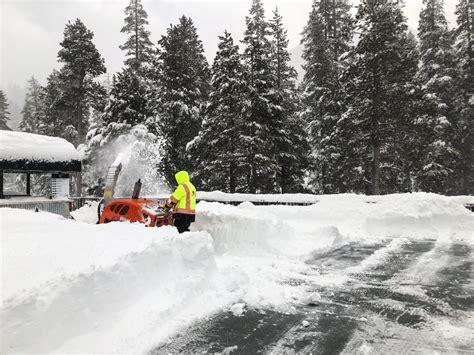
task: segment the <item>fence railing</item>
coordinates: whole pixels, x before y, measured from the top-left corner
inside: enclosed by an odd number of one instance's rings
[[[53,200],[45,199],[32,199],[30,200],[26,199],[18,200],[19,201],[4,199],[6,200],[0,200],[0,208],[8,208],[23,209],[35,211],[44,211],[60,215],[69,218],[70,216],[70,207],[71,201],[68,199]]]
[[[82,207],[88,202],[99,202],[103,198],[91,196],[83,197],[71,197],[67,199],[45,199],[37,198],[14,200],[16,199],[0,199],[0,208],[5,207],[41,211],[45,211],[61,215],[68,218],[70,217],[70,212],[78,209]],[[211,193],[204,193],[198,192],[197,197],[197,201],[216,202],[225,204],[236,205],[246,202],[250,202],[255,205],[274,205],[297,206],[307,206],[315,204],[319,202],[315,194],[308,198],[296,195],[291,197],[282,195],[252,195],[226,194],[222,196],[217,196]],[[152,199],[161,204],[165,202],[167,198],[164,194],[156,196],[146,196],[146,198]],[[474,213],[474,203],[465,203],[464,206]],[[366,203],[377,203],[374,201],[366,201]]]

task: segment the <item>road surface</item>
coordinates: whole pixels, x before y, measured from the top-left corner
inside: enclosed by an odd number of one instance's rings
[[[210,318],[196,323],[165,343],[151,350],[149,354],[178,353],[221,353],[244,354],[267,353],[277,354],[298,353],[331,354],[347,353],[366,354],[407,353],[411,352],[431,354],[436,353],[474,354],[474,289],[472,273],[473,252],[471,247],[460,241],[444,242],[433,240],[411,240],[393,245],[390,239],[377,244],[354,243],[323,253],[313,255],[307,263],[314,272],[323,276],[345,275],[344,281],[338,286],[321,286],[315,281],[309,285],[321,298],[304,303],[294,304],[293,312],[283,313],[268,309],[257,309],[247,308],[243,314],[237,315],[227,311],[215,314]],[[386,253],[382,263],[369,264],[376,253]],[[302,287],[301,280],[281,280],[295,287]]]

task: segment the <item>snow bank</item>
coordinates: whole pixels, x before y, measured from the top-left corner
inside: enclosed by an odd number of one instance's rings
[[[104,333],[123,321],[122,317],[125,310],[151,295],[157,304],[154,308],[147,302],[147,311],[154,309],[153,317],[158,317],[163,323],[154,325],[154,333],[163,332],[163,324],[180,309],[180,302],[201,287],[215,270],[212,241],[207,232],[191,233],[180,237],[174,228],[146,228],[142,225],[124,224],[90,225],[69,220],[51,214],[9,209],[1,209],[2,228],[1,353],[49,352],[61,349],[65,351],[136,351],[140,346],[126,329],[121,329],[122,333],[116,331],[114,342],[110,343],[110,338],[104,337]],[[77,347],[76,337],[88,338]],[[143,331],[143,318],[141,323],[136,324],[137,331]],[[151,343],[156,338],[156,334],[150,338]],[[139,336],[137,341],[144,341]],[[150,343],[141,350],[146,350]]]
[[[199,200],[211,202],[241,202],[248,201],[246,202],[281,203],[298,203],[313,204],[319,202],[319,196],[310,194],[247,194],[237,193],[231,194],[218,191],[207,192],[203,191],[197,191],[197,197]]]
[[[125,352],[144,353],[194,321],[224,308],[239,316],[252,307],[264,308],[269,307],[290,313],[294,306],[315,297],[315,287],[344,283],[352,273],[370,270],[386,260],[414,238],[432,238],[437,240],[437,245],[449,240],[463,239],[473,244],[474,214],[462,206],[468,198],[453,198],[430,194],[407,194],[376,197],[352,195],[318,196],[319,203],[309,206],[255,206],[249,201],[236,206],[201,201],[197,207],[198,213],[191,232],[180,236],[173,227],[147,228],[138,224],[116,223],[96,226],[96,210],[94,206],[86,206],[74,213],[75,221],[44,213],[7,209],[1,209],[2,266],[1,353],[28,352]],[[315,252],[322,252],[350,242],[373,243],[382,246],[355,266],[324,274],[307,262]]]
[[[35,160],[55,162],[76,161],[81,161],[79,153],[73,145],[64,139],[60,138],[21,132],[8,131],[0,130],[0,160]]]
[[[202,230],[207,231],[213,236],[215,249],[217,253],[221,254],[228,253],[236,255],[249,255],[267,253],[279,253],[275,248],[276,241],[289,236],[293,232],[288,224],[270,213],[257,209],[250,203],[243,204],[239,207],[217,203],[200,202],[197,207],[198,211],[196,222],[192,226],[192,230]]]
[[[89,224],[96,224],[98,221],[98,211],[97,213],[99,201],[88,201],[84,206],[79,209],[70,212],[71,215],[75,220],[83,222]]]

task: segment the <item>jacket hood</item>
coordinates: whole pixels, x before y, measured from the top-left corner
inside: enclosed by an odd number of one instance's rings
[[[175,178],[178,184],[183,184],[181,183],[189,182],[190,180],[189,175],[187,171],[180,171],[175,174]]]

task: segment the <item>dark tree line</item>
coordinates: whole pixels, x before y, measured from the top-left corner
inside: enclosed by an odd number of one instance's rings
[[[311,178],[317,191],[322,193],[361,192],[374,194],[411,191],[427,191],[452,194],[473,193],[473,175],[474,155],[472,142],[473,132],[473,84],[472,34],[473,4],[462,0],[457,5],[457,28],[448,30],[442,0],[424,0],[418,30],[419,41],[408,31],[401,4],[397,1],[365,0],[360,3],[355,19],[350,18],[349,1],[315,0],[311,14],[303,35],[305,71],[302,87],[304,107],[302,113],[309,125],[312,157]]]
[[[261,0],[252,0],[242,41],[238,44],[227,30],[219,38],[218,50],[212,66],[208,65],[196,28],[191,18],[183,16],[168,28],[156,45],[151,42],[146,11],[139,0],[131,0],[125,11],[123,31],[129,38],[120,46],[126,56],[122,71],[114,75],[109,86],[100,84],[97,79],[105,70],[104,61],[92,42],[93,34],[79,19],[66,25],[58,57],[63,67],[50,75],[44,88],[32,77],[23,110],[22,130],[65,137],[84,151],[85,181],[77,183],[90,188],[104,172],[104,161],[111,162],[110,145],[122,136],[138,130],[160,145],[160,163],[155,167],[173,186],[175,171],[188,169],[200,189],[236,192],[269,193],[310,191],[320,193],[362,192],[372,194],[415,191],[428,191],[452,194],[473,193],[473,109],[472,4],[467,0],[459,0],[456,10],[457,23],[453,31],[448,28],[441,0],[424,0],[418,30],[418,39],[409,32],[400,2],[381,0],[363,0],[352,17],[349,0],[315,0],[302,36],[305,75],[298,86],[296,71],[291,65],[283,19],[276,8],[270,19],[266,18]],[[0,123],[6,122],[6,114],[2,114]]]

